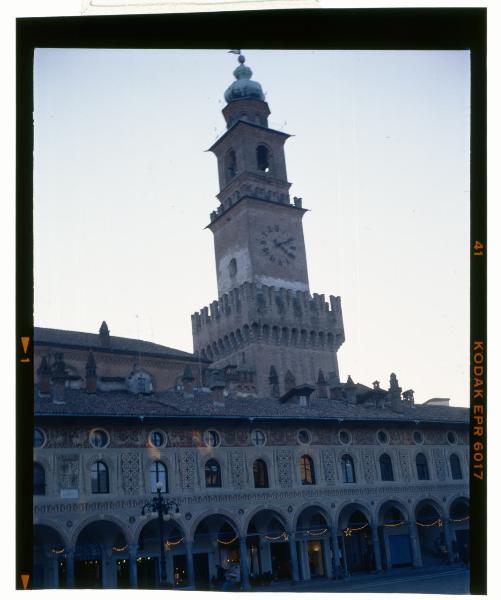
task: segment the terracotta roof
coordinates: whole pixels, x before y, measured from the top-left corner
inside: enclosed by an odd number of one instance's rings
[[[208,364],[209,361],[200,358],[195,354],[172,348],[146,341],[136,339],[113,336],[108,336],[109,343],[103,344],[100,334],[49,328],[34,327],[34,338],[35,344],[65,347],[72,348],[82,348],[87,350],[148,355],[169,358],[177,358],[190,361],[202,362]]]
[[[419,405],[402,405],[402,412],[398,413],[389,408],[367,407],[361,404],[355,405],[339,401],[315,398],[311,399],[309,407],[281,403],[277,398],[226,397],[224,403],[215,403],[210,393],[205,392],[189,397],[173,391],[169,391],[147,396],[139,396],[125,392],[104,392],[90,395],[84,390],[65,389],[64,404],[54,403],[51,398],[41,398],[35,389],[35,416],[109,416],[114,417],[201,418],[205,417],[234,418],[269,418],[298,419],[305,421],[311,419],[338,419],[359,421],[410,422],[460,423],[467,424],[469,420],[469,409],[460,407]]]

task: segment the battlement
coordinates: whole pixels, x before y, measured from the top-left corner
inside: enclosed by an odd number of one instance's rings
[[[230,354],[237,349],[256,341],[265,343],[331,351],[336,351],[344,341],[344,331],[340,298],[331,295],[327,303],[324,295],[256,284],[247,282],[192,315],[192,327],[195,351],[210,360],[214,360]]]

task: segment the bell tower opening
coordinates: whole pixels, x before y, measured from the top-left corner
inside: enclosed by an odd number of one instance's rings
[[[256,150],[257,167],[259,171],[264,171],[262,172],[268,173],[270,170],[269,152],[267,147],[263,145],[259,145]]]

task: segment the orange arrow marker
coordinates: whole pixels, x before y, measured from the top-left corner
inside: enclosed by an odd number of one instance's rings
[[[29,345],[30,337],[28,336],[21,336],[21,341],[25,355],[27,353],[28,345]],[[30,362],[30,358],[26,357],[22,359],[21,358],[21,362]]]
[[[21,574],[22,585],[25,591],[27,589],[30,576],[29,574]]]

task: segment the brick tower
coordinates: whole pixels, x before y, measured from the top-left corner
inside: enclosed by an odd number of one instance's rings
[[[331,295],[327,304],[323,295],[310,294],[302,220],[305,213],[300,197],[290,201],[284,149],[288,134],[268,127],[269,108],[260,85],[251,79],[252,71],[245,63],[245,56],[239,55],[239,64],[234,72],[235,80],[225,92],[226,107],[222,110],[228,129],[210,149],[217,157],[220,191],[217,196],[221,204],[210,216],[209,228],[214,236],[215,253],[219,299],[192,316],[194,351],[211,360],[215,369],[231,365],[252,374],[259,395],[281,395],[288,390],[287,373],[292,374],[297,384],[307,383],[315,384],[326,375],[338,379],[337,350],[345,340],[340,299]]]

